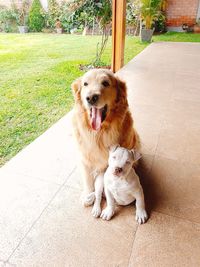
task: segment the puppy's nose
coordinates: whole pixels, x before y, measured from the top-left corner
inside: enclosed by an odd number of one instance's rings
[[[91,96],[87,96],[86,99],[89,104],[94,105],[99,99],[99,95],[95,94]]]
[[[116,167],[115,170],[116,173],[120,173],[124,170],[122,168],[118,167]]]

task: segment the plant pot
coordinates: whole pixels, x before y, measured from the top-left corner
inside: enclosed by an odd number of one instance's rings
[[[58,34],[62,34],[62,28],[56,28],[56,33]]]
[[[28,27],[26,26],[18,26],[19,33],[24,34],[28,32]]]
[[[196,33],[200,33],[200,25],[196,24],[195,24],[193,28],[195,34]]]
[[[154,29],[141,29],[141,33],[140,38],[142,42],[150,42],[154,31]]]

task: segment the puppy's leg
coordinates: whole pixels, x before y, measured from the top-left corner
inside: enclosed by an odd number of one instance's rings
[[[105,187],[104,187],[106,198],[107,203],[107,207],[103,210],[100,217],[105,220],[110,220],[114,214],[115,208],[115,201],[113,196],[109,190]]]
[[[147,219],[148,218],[145,208],[144,196],[142,187],[140,185],[140,189],[136,192],[135,191],[134,196],[136,199],[136,218],[135,216],[136,222],[137,220],[139,224],[145,223],[145,222]]]
[[[89,206],[93,204],[95,199],[94,184],[94,177],[91,173],[91,170],[85,166],[83,163],[81,166],[82,171],[83,181],[84,191],[82,197],[82,202],[84,206]]]
[[[94,205],[92,211],[92,215],[97,218],[98,217],[100,216],[101,210],[101,205],[100,207],[101,203],[103,190],[104,181],[103,183],[104,175],[105,174],[100,174],[96,177],[95,182],[95,200]]]

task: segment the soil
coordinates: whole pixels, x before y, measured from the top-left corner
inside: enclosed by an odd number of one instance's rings
[[[88,71],[88,70],[96,68],[97,69],[109,69],[110,71],[111,67],[110,65],[100,66],[86,65],[84,65],[80,64],[79,67],[80,70],[83,71]]]

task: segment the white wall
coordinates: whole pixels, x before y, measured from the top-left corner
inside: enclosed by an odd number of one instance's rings
[[[49,10],[48,9],[48,0],[40,0],[41,4],[45,11]]]
[[[199,1],[199,5],[197,15],[197,20],[200,19],[200,0]]]
[[[11,3],[11,0],[0,0],[0,5],[4,6],[8,6],[9,7]]]
[[[10,7],[10,6],[12,2],[11,0],[0,0],[0,5],[6,6]],[[45,11],[46,10],[47,12],[48,8],[48,0],[40,0],[41,4]],[[16,5],[17,4],[20,4],[21,2],[21,0],[15,0]],[[29,0],[31,2],[34,0]]]

